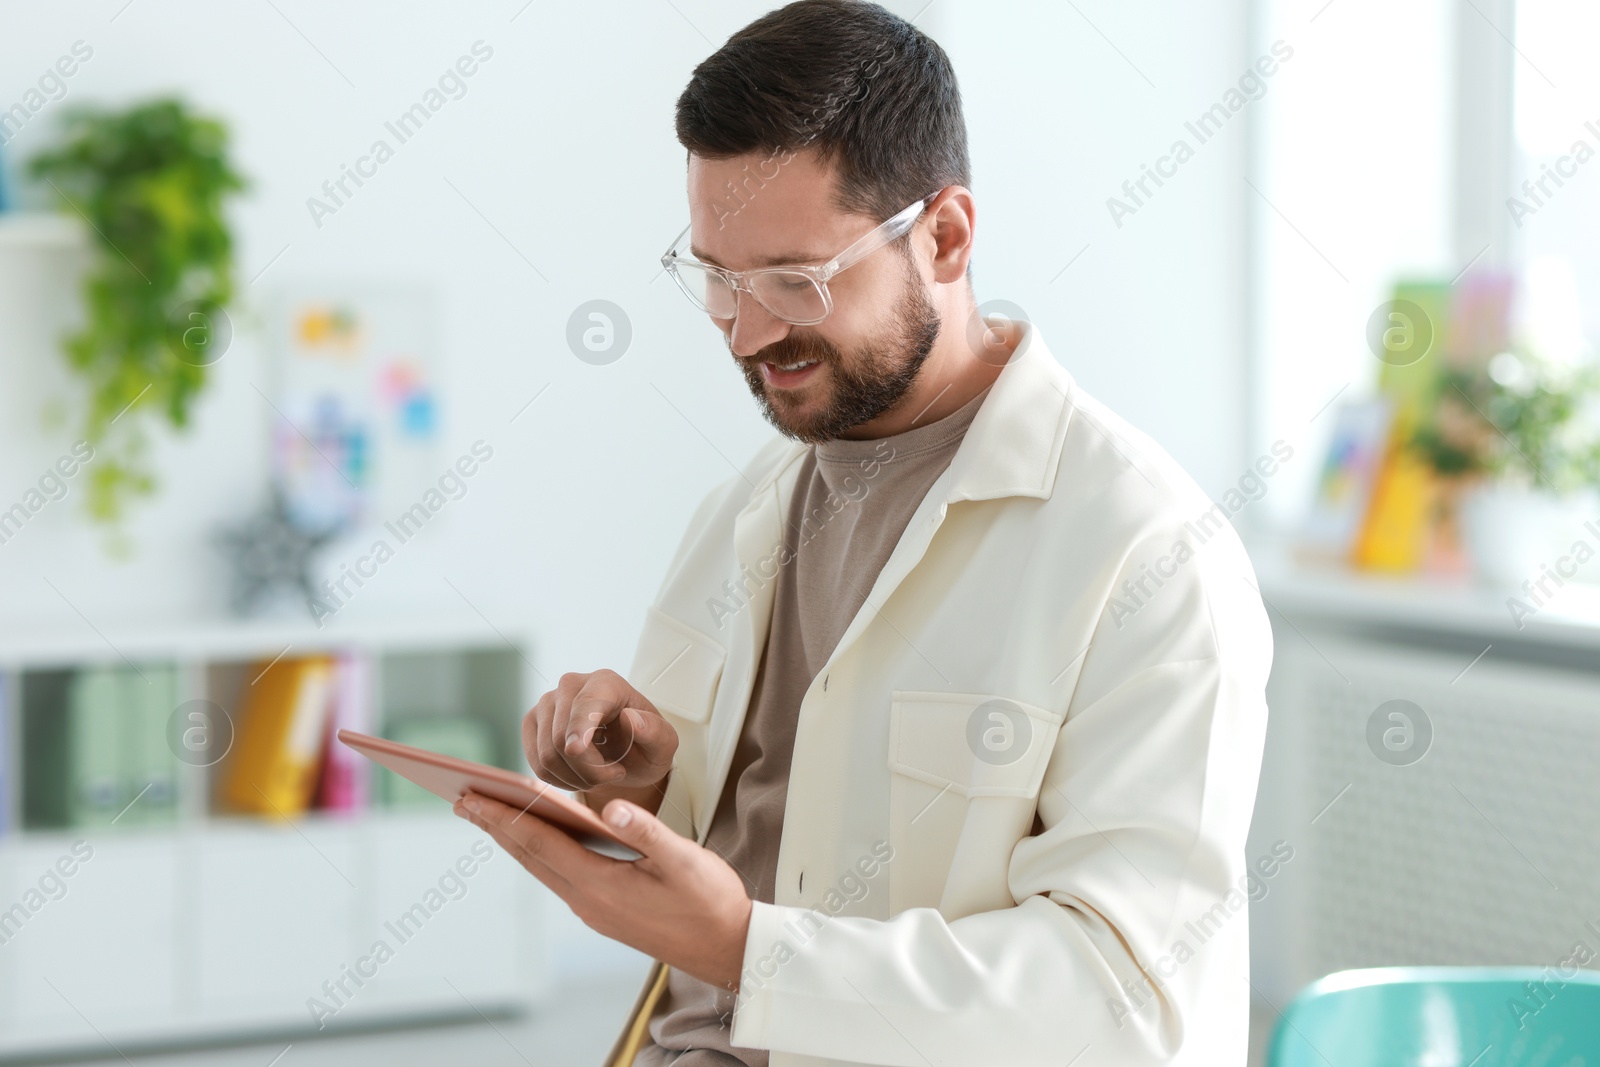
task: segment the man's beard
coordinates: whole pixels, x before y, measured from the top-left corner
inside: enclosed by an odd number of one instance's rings
[[[818,335],[793,333],[764,348],[753,357],[737,361],[767,421],[787,437],[810,444],[839,438],[847,431],[880,416],[897,405],[912,388],[940,333],[938,313],[914,273],[907,271],[911,281],[893,313],[888,329],[847,358],[838,347]],[[779,410],[789,404],[780,391],[776,406],[768,392],[760,365],[763,361],[785,366],[812,359],[825,364],[831,384],[831,401],[824,411],[802,419]]]

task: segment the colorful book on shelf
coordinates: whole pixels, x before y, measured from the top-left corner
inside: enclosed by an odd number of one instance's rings
[[[69,789],[67,799],[67,825],[90,826],[110,825],[131,798],[124,770],[122,728],[127,691],[120,670],[98,667],[78,672],[71,683],[68,698],[68,727]]]
[[[0,671],[0,839],[15,830],[13,798],[15,783],[12,767],[19,768],[23,765],[20,757],[13,759],[12,745],[16,735],[13,729],[11,698],[11,680],[4,671]]]
[[[1453,291],[1450,281],[1416,280],[1397,283],[1388,310],[1388,327],[1372,342],[1382,341],[1379,391],[1393,406],[1394,413],[1367,511],[1349,559],[1357,568],[1394,574],[1418,570],[1428,550],[1437,487],[1431,467],[1408,445],[1418,428],[1430,417],[1442,371],[1447,338],[1452,338]]]
[[[1395,404],[1397,428],[1409,430],[1428,416],[1434,401],[1443,361],[1442,352],[1450,327],[1453,294],[1450,281],[1415,280],[1398,283],[1388,306],[1387,327],[1368,343],[1381,343],[1383,351],[1378,380],[1378,390]]]
[[[24,801],[26,822],[41,827],[105,827],[114,823],[132,797],[125,748],[132,731],[125,728],[129,692],[120,669],[96,666],[72,672],[44,673],[31,680],[24,709],[26,779]]]
[[[1463,368],[1481,366],[1491,357],[1508,349],[1512,342],[1513,308],[1516,290],[1515,275],[1501,269],[1477,268],[1464,275],[1453,287],[1449,321],[1446,328],[1442,353],[1447,364]]]
[[[325,734],[323,767],[318,789],[317,806],[331,811],[348,812],[364,810],[370,803],[372,762],[350,747],[336,742],[335,735],[341,728],[370,734],[373,719],[371,703],[371,661],[367,655],[357,652],[348,652],[340,655],[337,661],[328,729]]]
[[[20,825],[27,828],[49,828],[66,826],[70,771],[68,747],[69,717],[67,698],[73,674],[66,671],[34,671],[19,680],[17,713],[21,718],[21,758],[19,764],[22,769]]]
[[[223,768],[221,798],[225,806],[234,811],[285,819],[307,810],[313,798],[323,749],[334,678],[334,662],[330,657],[320,656],[285,660],[251,669],[255,681],[247,686],[236,727],[236,747]]]
[[[144,665],[137,671],[121,671],[124,776],[127,807],[118,824],[148,825],[172,822],[176,819],[179,763],[168,745],[167,722],[179,703],[177,669],[172,666]]]
[[[1435,475],[1426,462],[1403,444],[1397,434],[1392,437],[1374,487],[1373,498],[1354,548],[1352,563],[1361,569],[1389,573],[1407,573],[1418,569],[1426,552],[1435,495]]]
[[[1373,497],[1374,488],[1385,459],[1393,417],[1393,404],[1384,397],[1340,403],[1333,413],[1333,429],[1312,502],[1296,543],[1297,554],[1313,562],[1349,562]]]
[[[494,764],[493,741],[488,724],[477,718],[460,714],[443,714],[406,719],[391,725],[386,734],[389,739],[473,762]],[[394,807],[429,806],[437,804],[438,798],[420,786],[386,769],[381,772],[384,783],[384,803]]]

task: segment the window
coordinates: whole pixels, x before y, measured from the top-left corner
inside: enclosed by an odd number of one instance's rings
[[[1592,53],[1600,37],[1600,7],[1585,0],[1517,0],[1515,20],[1516,61],[1514,65],[1513,143],[1508,214],[1512,220],[1512,251],[1522,279],[1522,324],[1534,348],[1551,359],[1567,361],[1591,356],[1600,340],[1600,68]]]

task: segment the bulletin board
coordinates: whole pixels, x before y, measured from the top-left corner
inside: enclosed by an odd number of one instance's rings
[[[271,475],[284,494],[291,518],[306,529],[342,529],[379,522],[405,510],[433,474],[439,448],[441,403],[437,378],[435,303],[432,293],[418,285],[345,285],[301,286],[280,294],[271,317],[273,374],[270,455]]]

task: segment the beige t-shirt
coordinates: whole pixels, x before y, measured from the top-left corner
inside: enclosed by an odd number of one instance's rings
[[[910,519],[935,479],[947,468],[988,389],[945,418],[888,437],[871,440],[833,440],[814,446],[803,459],[785,530],[792,557],[778,575],[768,640],[754,683],[751,703],[706,843],[741,874],[751,899],[773,904],[775,875],[798,712],[804,695],[861,606]],[[729,1041],[736,995],[674,970],[648,1026],[649,1039],[633,1060],[638,1067],[768,1067],[767,1050],[734,1049]]]

